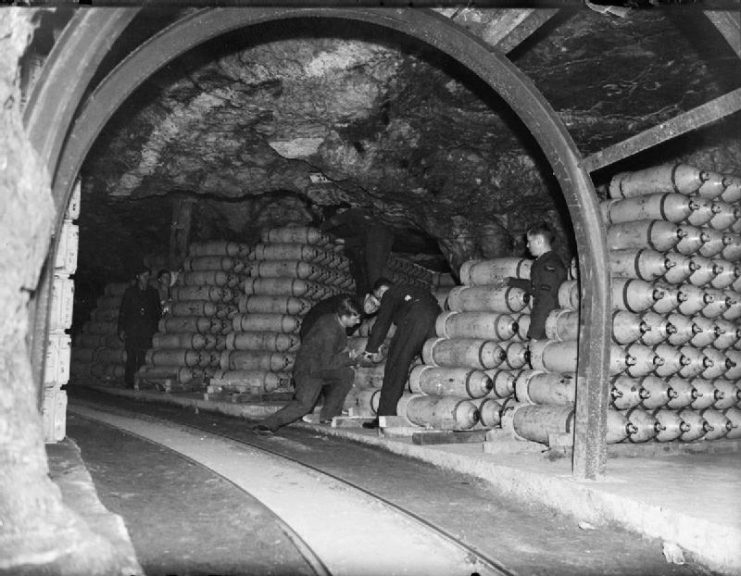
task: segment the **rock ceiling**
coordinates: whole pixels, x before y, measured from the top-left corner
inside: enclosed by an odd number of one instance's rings
[[[523,250],[519,238],[530,223],[546,218],[559,228],[564,253],[569,251],[570,226],[558,184],[533,139],[500,98],[459,65],[406,38],[360,24],[297,22],[221,37],[184,55],[146,82],[108,124],[83,167],[82,267],[107,275],[105,268],[125,267],[125,258],[110,257],[115,253],[140,253],[168,244],[172,197],[198,197],[193,236],[251,240],[260,227],[290,222],[319,222],[339,204],[358,207],[397,230],[397,249],[412,252],[441,252],[454,267],[469,257],[493,257]],[[624,18],[585,9],[562,10],[507,54],[543,94],[564,121],[582,154],[589,155],[741,86],[739,59],[700,11],[630,10]],[[741,173],[738,113],[713,130],[699,131],[638,159],[647,163],[701,154],[725,170]],[[503,19],[514,11],[451,9],[441,12],[494,44]],[[102,251],[97,239],[112,243]]]

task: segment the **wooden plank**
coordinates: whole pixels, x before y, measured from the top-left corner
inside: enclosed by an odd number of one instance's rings
[[[433,431],[416,432],[412,434],[412,444],[421,445],[453,444],[470,443],[483,443],[486,439],[486,430],[468,431],[458,431],[437,430]]]
[[[658,145],[683,134],[696,130],[741,110],[741,87],[717,98],[625,140],[591,155],[582,160],[582,165],[587,171],[591,172],[617,162],[640,152]]]

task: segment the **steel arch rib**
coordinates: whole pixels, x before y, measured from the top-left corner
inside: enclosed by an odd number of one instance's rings
[[[216,8],[202,11],[181,19],[149,40],[117,67],[89,97],[70,134],[54,182],[54,193],[57,200],[67,202],[73,181],[96,136],[127,97],[145,80],[165,64],[200,43],[233,30],[278,20],[305,18],[325,18],[359,21],[391,29],[418,39],[451,56],[475,73],[506,101],[534,136],[543,150],[561,186],[572,220],[580,257],[580,279],[583,290],[577,383],[577,407],[573,473],[582,478],[594,478],[605,470],[606,454],[605,446],[608,387],[610,296],[606,241],[597,199],[590,176],[581,165],[582,158],[565,126],[531,81],[501,53],[437,13],[421,9],[335,8],[254,8],[246,9]]]

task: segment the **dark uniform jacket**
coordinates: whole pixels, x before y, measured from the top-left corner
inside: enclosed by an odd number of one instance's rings
[[[558,291],[560,286],[565,280],[567,275],[565,266],[559,256],[554,251],[548,251],[535,260],[531,269],[530,280],[510,278],[509,285],[521,288],[530,295],[533,301],[530,325],[527,336],[532,339],[542,339],[546,338],[545,329],[545,322],[548,315],[551,311],[558,307]]]
[[[317,377],[321,377],[330,371],[352,365],[347,348],[347,333],[335,313],[322,315],[314,324],[303,340],[297,353],[294,368],[294,374]]]
[[[127,287],[123,295],[118,318],[118,332],[125,331],[126,346],[136,348],[150,348],[152,337],[157,330],[161,312],[159,294],[154,288],[148,287],[143,291],[139,289],[137,285]]]
[[[366,346],[366,351],[370,353],[376,353],[386,337],[392,323],[399,325],[413,309],[419,306],[428,306],[433,309],[439,310],[437,300],[428,290],[416,286],[400,284],[392,286],[384,293],[375,323],[373,327]]]
[[[352,294],[339,294],[327,298],[316,303],[307,313],[302,320],[300,330],[300,337],[302,341],[306,336],[318,319],[325,314],[334,314],[340,302],[346,297],[355,298]],[[345,329],[350,336],[359,326]],[[366,316],[361,315],[361,319]]]

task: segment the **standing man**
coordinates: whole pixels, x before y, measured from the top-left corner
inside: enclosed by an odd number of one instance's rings
[[[295,386],[294,398],[284,407],[258,424],[253,428],[257,433],[265,435],[274,433],[277,429],[298,419],[312,411],[319,397],[320,393],[324,391],[324,402],[320,415],[320,423],[330,423],[332,418],[341,414],[344,401],[353,384],[354,372],[351,366],[356,358],[348,352],[346,329],[353,327],[360,323],[361,310],[351,297],[344,297],[337,305],[333,312],[322,316],[316,321],[302,340],[296,359],[293,371]]]
[[[567,272],[562,260],[552,249],[554,234],[548,225],[544,223],[531,227],[527,232],[527,247],[529,251],[536,259],[531,268],[530,280],[507,277],[507,285],[520,288],[527,292],[533,300],[530,324],[527,336],[530,340],[535,341],[546,338],[545,327],[546,318],[551,311],[558,307],[558,291],[561,284],[566,280]]]
[[[380,361],[379,347],[386,337],[392,323],[396,325],[396,331],[391,341],[386,362],[377,416],[396,416],[396,406],[402,394],[411,364],[415,356],[420,353],[426,340],[435,336],[435,322],[441,310],[436,299],[428,290],[414,286],[401,284],[395,285],[387,278],[379,278],[374,285],[372,292],[373,296],[380,305],[377,318],[370,335],[363,358],[367,360]],[[379,417],[372,421],[364,423],[363,428],[379,428]]]
[[[136,274],[135,284],[127,287],[123,295],[119,312],[117,329],[119,337],[125,344],[126,360],[124,381],[127,388],[134,388],[136,371],[145,363],[145,354],[152,344],[152,336],[157,330],[161,312],[159,297],[157,290],[149,286],[150,270],[143,266]]]

